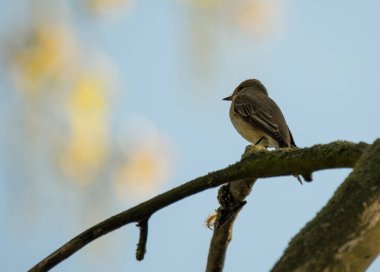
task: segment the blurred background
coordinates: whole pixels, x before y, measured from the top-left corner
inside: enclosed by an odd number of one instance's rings
[[[380,136],[379,116],[380,38],[380,2],[374,0],[358,1],[228,0],[168,0],[158,1],[136,0],[17,0],[2,0],[0,11],[0,227],[2,234],[0,246],[0,262],[3,271],[25,271],[79,233],[98,222],[180,184],[238,161],[248,143],[235,132],[228,117],[229,103],[222,101],[242,81],[249,78],[259,78],[283,111],[298,146],[304,147],[336,140],[363,141],[370,143]],[[158,212],[151,218],[146,257],[141,263],[133,258],[139,230],[133,225],[122,228],[92,243],[56,267],[52,271],[204,271],[211,233],[205,226],[205,219],[217,206],[215,189],[189,198]],[[314,182],[300,186],[293,177],[272,178],[258,181],[235,225],[233,238],[227,256],[225,271],[268,271],[281,255],[290,239],[327,201],[348,174],[350,170],[335,170],[315,173]],[[368,271],[380,271],[380,260],[376,261]]]

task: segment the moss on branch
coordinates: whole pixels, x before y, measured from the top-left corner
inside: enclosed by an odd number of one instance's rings
[[[353,171],[339,188],[325,207],[318,213],[316,217],[305,226],[291,241],[286,251],[274,267],[272,272],[303,271],[364,271],[380,253],[380,140],[377,140],[363,155],[356,164]]]

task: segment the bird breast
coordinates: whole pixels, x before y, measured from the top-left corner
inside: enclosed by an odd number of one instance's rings
[[[263,137],[265,138],[258,144],[259,146],[277,148],[279,147],[278,143],[271,137],[267,135],[267,134],[256,128],[251,124],[244,120],[234,111],[234,106],[232,102],[229,114],[231,121],[234,127],[242,137],[246,139],[249,143],[255,144]]]

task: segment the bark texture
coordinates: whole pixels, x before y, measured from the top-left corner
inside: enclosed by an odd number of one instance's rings
[[[368,148],[355,165],[352,172],[337,190],[332,198],[313,220],[306,225],[291,241],[285,252],[271,271],[275,272],[290,272],[317,271],[330,272],[351,271],[356,272],[365,271],[380,253],[380,139]]]

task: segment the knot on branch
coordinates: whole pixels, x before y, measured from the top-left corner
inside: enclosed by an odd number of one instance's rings
[[[303,179],[307,182],[312,182],[313,178],[312,180],[312,172],[308,173],[306,173],[302,174]]]
[[[218,196],[217,196],[220,206],[217,210],[217,217],[215,223],[215,227],[219,227],[221,226],[231,219],[237,213],[238,213],[241,208],[246,204],[245,200],[241,201],[237,199],[235,199],[231,189],[231,183],[228,183],[222,186],[221,186],[218,192]]]

